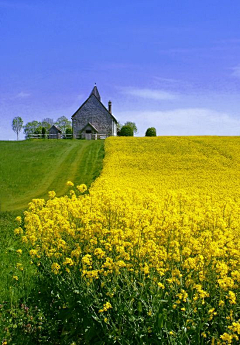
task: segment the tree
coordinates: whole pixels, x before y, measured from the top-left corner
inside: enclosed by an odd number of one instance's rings
[[[72,128],[67,128],[66,131],[65,135],[66,133],[66,139],[68,139],[72,138]]]
[[[24,127],[24,131],[26,139],[28,139],[34,134],[41,134],[42,129],[41,129],[42,127],[40,122],[36,121],[31,121],[33,122],[28,122]]]
[[[61,116],[63,117],[58,118],[56,122],[55,123],[56,126],[60,128],[63,134],[65,134],[67,128],[71,128],[72,127],[71,125],[71,121],[69,121],[65,116]]]
[[[49,118],[44,118],[42,121],[42,128],[43,126],[46,130],[46,131],[50,129],[54,122],[53,119]]]
[[[42,127],[42,138],[45,139],[46,137],[46,128],[44,127]]]
[[[123,125],[119,133],[119,136],[133,136],[133,130],[131,126],[124,125],[124,127]]]
[[[18,116],[19,117],[15,117],[12,122],[12,127],[13,131],[17,134],[17,139],[18,141],[18,136],[21,131],[23,127],[23,122],[22,118]]]
[[[117,134],[118,136],[123,125],[119,122],[117,122]]]
[[[137,127],[135,123],[133,122],[128,121],[128,122],[125,123],[124,126],[128,126],[132,128],[134,134],[138,133],[137,132]]]
[[[156,136],[156,129],[153,127],[151,127],[147,129],[145,135],[146,136],[151,136],[149,137]]]

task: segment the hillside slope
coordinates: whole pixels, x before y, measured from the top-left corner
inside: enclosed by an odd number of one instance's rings
[[[100,141],[83,141],[61,140],[38,140],[34,141],[8,142],[0,141],[0,211],[8,211],[25,208],[32,198],[46,197],[49,190],[55,190],[58,196],[66,193],[66,181],[70,180],[79,183],[84,183],[89,186],[92,182],[99,174],[101,170],[104,153],[104,142]]]

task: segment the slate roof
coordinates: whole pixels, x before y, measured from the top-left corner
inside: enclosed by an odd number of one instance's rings
[[[48,130],[50,131],[52,129],[56,128],[60,134],[61,133],[62,133],[61,129],[55,125],[51,125],[53,126]]]
[[[96,97],[96,98],[104,109],[105,109],[116,123],[117,123],[117,120],[116,119],[103,104],[100,100],[100,96],[98,91],[96,85],[95,85],[90,95],[87,99],[75,112],[71,117],[72,118],[76,115],[79,110],[87,103],[91,96],[92,97]],[[95,94],[97,91],[98,96]]]
[[[94,125],[89,122],[88,121],[87,125],[86,125],[81,129],[81,133],[88,125],[91,127],[98,133],[99,132]]]
[[[95,85],[90,95],[91,97],[92,94],[95,95],[95,96],[101,103],[101,98],[98,90],[96,85]]]

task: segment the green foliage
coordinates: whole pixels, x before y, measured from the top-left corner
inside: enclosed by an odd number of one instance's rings
[[[66,134],[72,134],[72,128],[67,128],[66,130]]]
[[[138,133],[137,132],[137,127],[135,123],[133,122],[127,121],[129,122],[127,122],[123,125],[131,127],[133,131],[134,134]]]
[[[46,137],[46,128],[44,127],[42,127],[42,138],[45,139]]]
[[[126,125],[122,126],[122,127],[119,133],[119,136],[133,136],[133,130],[131,126],[127,126]]]
[[[47,130],[49,130],[53,124],[53,119],[49,118],[44,118],[42,121],[41,125]]]
[[[19,117],[15,117],[12,122],[12,127],[13,131],[17,134],[17,141],[18,139],[19,133],[20,133],[23,127],[23,122],[22,118],[18,116]]]
[[[156,129],[153,127],[151,127],[147,129],[145,135],[146,136],[147,136],[151,137],[156,136]]]
[[[69,121],[65,116],[61,116],[63,117],[58,118],[56,122],[54,123],[57,127],[61,129],[62,133],[64,134],[66,133],[66,129],[69,128],[71,128],[71,121]]]
[[[35,121],[29,122],[22,128],[24,128],[25,138],[27,139],[31,138],[32,135],[37,134],[41,134],[41,129],[42,127],[40,122],[33,120]]]
[[[67,128],[66,131],[65,135],[66,133],[66,139],[72,139],[72,128]]]

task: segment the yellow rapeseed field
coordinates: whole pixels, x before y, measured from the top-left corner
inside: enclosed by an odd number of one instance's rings
[[[240,245],[240,138],[232,137],[158,137],[154,138],[108,138],[105,147],[106,154],[102,173],[87,194],[85,185],[75,186],[69,181],[69,195],[57,199],[54,192],[49,193],[50,200],[35,199],[29,205],[24,217],[24,222],[18,217],[19,226],[14,232],[22,236],[23,246],[37,265],[55,278],[67,307],[66,296],[80,290],[86,307],[91,311],[93,317],[105,330],[105,343],[127,343],[126,338],[131,336],[138,344],[229,344],[238,342],[240,333],[239,310],[239,290],[240,274],[239,267]]]

